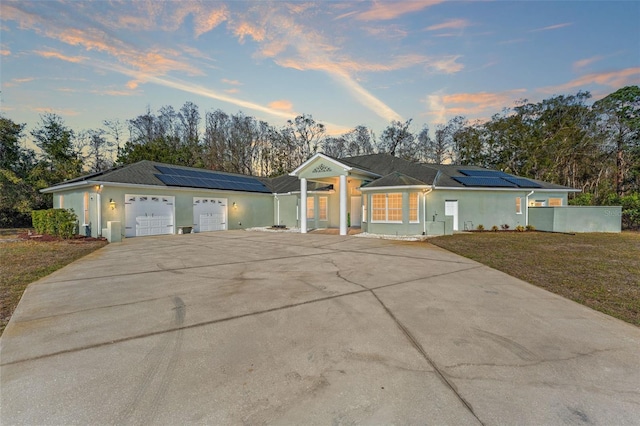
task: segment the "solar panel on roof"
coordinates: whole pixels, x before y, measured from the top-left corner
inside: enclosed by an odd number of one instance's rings
[[[481,169],[482,170],[476,170],[462,169],[458,171],[466,176],[475,177],[502,177],[511,176],[501,171]]]
[[[176,186],[225,190],[234,190],[251,192],[272,193],[261,181],[256,178],[247,176],[237,176],[214,171],[181,169],[177,168],[162,166],[155,166],[157,170],[162,174],[155,174],[166,186]]]
[[[504,177],[503,179],[516,185],[519,187],[524,188],[541,188],[541,185],[528,179],[510,176],[508,177]]]
[[[467,176],[462,177],[453,177],[453,179],[465,186],[472,187],[500,187],[513,188],[518,187],[514,183],[506,181],[500,177],[487,177]]]

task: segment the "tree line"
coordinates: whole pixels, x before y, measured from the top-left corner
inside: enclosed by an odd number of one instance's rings
[[[526,177],[578,188],[584,191],[570,202],[577,204],[623,204],[629,213],[625,215],[626,226],[639,226],[640,219],[640,87],[628,85],[593,103],[588,92],[555,96],[536,103],[523,100],[484,121],[471,122],[460,115],[430,129],[427,125],[415,131],[412,120],[390,122],[378,137],[366,126],[360,125],[341,135],[328,135],[324,125],[309,115],[303,114],[278,127],[243,113],[229,114],[219,109],[202,114],[196,104],[188,101],[178,110],[166,105],[155,112],[148,107],[144,114],[125,120],[104,120],[102,128],[79,131],[71,130],[59,115],[46,112],[29,135],[40,152],[25,148],[25,124],[19,124],[4,116],[0,116],[0,227],[28,225],[31,210],[50,207],[52,197],[38,193],[40,189],[84,174],[145,160],[259,176],[277,176],[291,171],[319,151],[336,158],[377,153],[387,153],[410,161],[443,164],[478,165]]]

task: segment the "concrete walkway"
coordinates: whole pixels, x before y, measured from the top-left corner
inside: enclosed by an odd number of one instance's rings
[[[640,329],[423,242],[415,243],[326,235],[234,231],[131,239],[108,246],[29,286],[0,342],[1,384],[0,423],[5,424],[418,424],[638,424],[640,420]]]

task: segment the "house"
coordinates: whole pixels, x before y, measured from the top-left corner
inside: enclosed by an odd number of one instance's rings
[[[620,219],[612,209],[608,215],[601,211],[582,210],[575,221],[567,219],[568,194],[580,190],[535,180],[523,178],[499,171],[473,166],[417,164],[384,153],[337,159],[318,153],[288,175],[272,178],[262,178],[144,161],[73,179],[43,190],[54,195],[54,208],[72,208],[77,215],[81,232],[91,236],[108,235],[113,238],[237,229],[277,225],[300,229],[301,234],[315,228],[339,228],[341,234],[346,236],[348,227],[360,227],[368,233],[399,235],[442,235],[455,231],[506,225],[511,228],[534,223],[535,228],[553,231],[599,231],[620,232]]]

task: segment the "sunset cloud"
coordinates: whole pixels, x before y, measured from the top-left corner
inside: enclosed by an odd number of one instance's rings
[[[181,71],[193,75],[203,75],[202,71],[196,68],[183,59],[178,51],[164,47],[152,48],[141,50],[132,45],[112,36],[109,32],[102,30],[98,26],[81,28],[65,26],[45,17],[16,8],[16,2],[7,7],[3,6],[3,13],[7,19],[15,20],[23,28],[29,28],[48,37],[62,42],[72,46],[79,46],[88,51],[95,51],[104,53],[123,63],[135,68],[143,75],[154,74],[163,75],[172,71]],[[37,51],[35,53],[48,58],[54,58],[77,63],[82,62],[88,58],[81,56],[70,56],[55,52]],[[19,4],[25,8],[29,4]],[[137,80],[144,80],[142,77]]]
[[[220,9],[211,11],[203,15],[197,14],[195,17],[195,29],[194,27],[195,36],[198,37],[212,30],[222,23],[228,19],[228,12],[225,6]]]
[[[436,59],[428,61],[426,68],[429,70],[446,74],[451,74],[456,73],[460,71],[464,68],[464,65],[457,62],[457,60],[462,56],[458,55],[450,56],[444,58]]]
[[[7,56],[11,55],[11,51],[7,49],[3,49],[1,50],[0,51],[0,56]]]
[[[428,31],[437,31],[445,29],[463,29],[471,25],[467,20],[461,19],[454,19],[452,20],[446,21],[442,23],[430,26],[425,29]]]
[[[249,36],[255,41],[260,42],[265,39],[265,29],[247,22],[242,22],[235,26],[233,31],[236,36],[241,44],[244,43],[245,36]]]
[[[34,53],[40,56],[48,59],[53,58],[65,61],[67,62],[78,63],[85,61],[88,57],[76,56],[68,56],[57,52],[49,51],[34,51]]]
[[[26,77],[28,78],[14,78],[2,85],[6,88],[15,87],[22,84],[30,82],[35,80],[35,79],[31,77]]]
[[[587,74],[571,81],[557,86],[550,86],[540,89],[541,92],[551,94],[562,93],[575,90],[587,90],[591,86],[595,85],[599,86],[603,86],[614,89],[630,85],[635,85],[640,84],[640,67],[634,67],[621,70],[597,73],[593,73]]]
[[[92,90],[91,93],[97,94],[99,95],[116,96],[120,97],[125,96],[131,96],[135,94],[135,92],[122,90],[112,89],[108,89],[106,90]]]
[[[293,107],[293,105],[290,101],[286,100],[278,100],[272,102],[268,104],[269,108],[285,111],[291,111]]]
[[[369,35],[380,39],[389,40],[396,40],[405,38],[408,34],[408,31],[397,25],[390,25],[386,26],[367,26],[362,29]]]
[[[540,28],[529,30],[529,32],[539,32],[553,30],[564,28],[569,26],[573,24],[569,22],[565,22],[567,23],[563,23],[547,26]]]
[[[172,88],[183,92],[218,100],[251,110],[265,113],[269,115],[286,119],[290,119],[298,114],[291,112],[287,112],[252,102],[232,97],[203,86],[187,82],[179,79],[166,77],[155,75],[148,75],[145,79],[146,82],[152,83],[160,86]],[[138,72],[116,64],[96,62],[92,64],[98,68],[109,70],[133,77],[137,77]]]
[[[433,6],[443,2],[445,0],[411,0],[407,1],[386,1],[374,2],[369,10],[359,13],[355,15],[356,19],[364,21],[373,21],[390,20],[405,14],[419,11],[425,8]]]
[[[605,58],[604,57],[599,55],[593,57],[587,58],[574,62],[573,65],[574,70],[579,70],[592,64],[593,63],[600,61]]]
[[[497,111],[509,106],[516,100],[520,98],[526,93],[526,89],[516,89],[502,92],[486,92],[466,93],[444,94],[432,94],[427,97],[427,103],[430,110],[426,113],[436,118],[438,123],[442,123],[448,118],[460,115],[465,116],[472,117]]]
[[[240,24],[230,23],[232,29],[241,43],[246,35],[250,35],[260,45],[259,56],[272,59],[277,65],[302,71],[313,70],[325,72],[335,81],[346,89],[361,104],[387,121],[403,119],[399,114],[364,88],[353,74],[359,72],[378,72],[409,67],[426,62],[427,58],[417,54],[400,55],[386,62],[374,63],[354,60],[345,55],[319,32],[302,25],[274,6],[263,6],[256,14],[252,23],[248,24],[250,18],[245,18]]]
[[[236,80],[232,80],[224,78],[221,81],[226,84],[230,85],[239,86],[243,84],[240,81]]]

